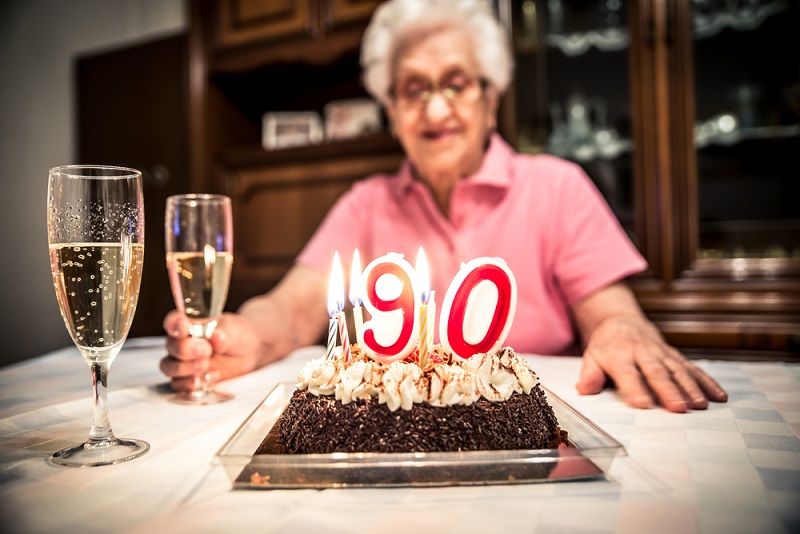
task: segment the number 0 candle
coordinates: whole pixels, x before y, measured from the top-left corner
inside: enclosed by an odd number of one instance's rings
[[[508,335],[515,313],[517,298],[517,286],[513,274],[505,262],[499,258],[482,257],[471,260],[462,266],[449,286],[442,305],[439,336],[441,343],[446,350],[464,359],[479,353],[488,353],[500,347]]]

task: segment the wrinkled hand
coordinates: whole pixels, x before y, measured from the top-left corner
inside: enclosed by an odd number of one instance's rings
[[[633,407],[650,408],[656,401],[671,412],[685,412],[689,409],[706,409],[709,401],[726,402],[727,394],[717,382],[676,350],[667,344],[654,326],[642,318],[622,316],[608,318],[593,331],[583,355],[583,364],[579,380],[576,386],[580,394],[596,394],[603,389],[607,376],[613,380],[624,401]]]
[[[164,319],[163,326],[168,335],[166,346],[169,355],[160,361],[160,370],[170,378],[173,389],[180,391],[189,391],[193,389],[197,377],[208,371],[209,383],[214,383],[249,372],[261,366],[263,351],[262,342],[254,325],[247,319],[239,314],[227,313],[222,314],[210,339],[194,338],[189,335],[189,324],[184,315],[176,311],[172,311]]]

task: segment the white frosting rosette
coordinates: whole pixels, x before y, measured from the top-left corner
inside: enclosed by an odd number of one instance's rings
[[[538,382],[538,377],[528,366],[526,362],[509,348],[503,348],[491,354],[477,354],[466,360],[454,358],[448,363],[434,363],[423,370],[414,362],[397,361],[387,364],[374,361],[354,351],[354,360],[345,365],[339,349],[332,358],[320,358],[306,363],[299,373],[297,387],[301,390],[307,390],[315,395],[332,395],[344,404],[359,400],[376,399],[393,411],[399,409],[410,410],[414,404],[426,402],[433,406],[471,405],[481,397],[494,402],[506,401],[515,393],[529,394]]]

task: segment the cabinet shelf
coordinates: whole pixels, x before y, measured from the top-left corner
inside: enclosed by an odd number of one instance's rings
[[[726,28],[738,31],[753,31],[759,28],[767,19],[789,9],[789,3],[784,0],[778,0],[754,7],[742,7],[731,10],[721,10],[706,14],[694,12],[693,19],[694,36],[696,40],[714,37]],[[593,47],[602,52],[611,52],[623,50],[629,46],[629,34],[626,27],[608,27],[600,29],[594,29],[583,32],[564,33],[554,33],[547,35],[545,42],[550,47],[559,49],[565,56],[574,57],[585,54]],[[524,47],[518,47],[518,51],[531,53],[539,51],[538,47],[529,45]]]
[[[582,55],[586,53],[593,47],[605,52],[616,51],[622,50],[628,47],[629,41],[628,30],[618,27],[610,27],[584,32],[578,32],[567,34],[549,34],[546,38],[546,43],[551,47],[558,48],[565,55],[569,57],[573,57]]]
[[[220,151],[219,160],[225,167],[237,169],[272,165],[280,163],[305,162],[329,159],[335,159],[353,156],[360,156],[366,153],[383,152],[401,152],[400,146],[394,138],[385,133],[377,133],[352,139],[328,141],[318,144],[271,150],[267,150],[259,145],[248,145],[226,148]]]
[[[787,138],[800,136],[800,124],[767,126],[735,129],[728,131],[721,130],[713,124],[719,121],[708,121],[695,127],[695,145],[701,149],[712,145],[721,146],[728,146],[735,145],[748,140],[761,140]]]

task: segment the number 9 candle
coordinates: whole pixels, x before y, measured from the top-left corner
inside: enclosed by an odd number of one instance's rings
[[[387,363],[405,358],[413,349],[417,341],[419,304],[414,294],[414,269],[400,254],[391,253],[375,259],[366,268],[362,276],[364,305],[372,318],[363,324],[362,337],[364,350],[372,358]]]

